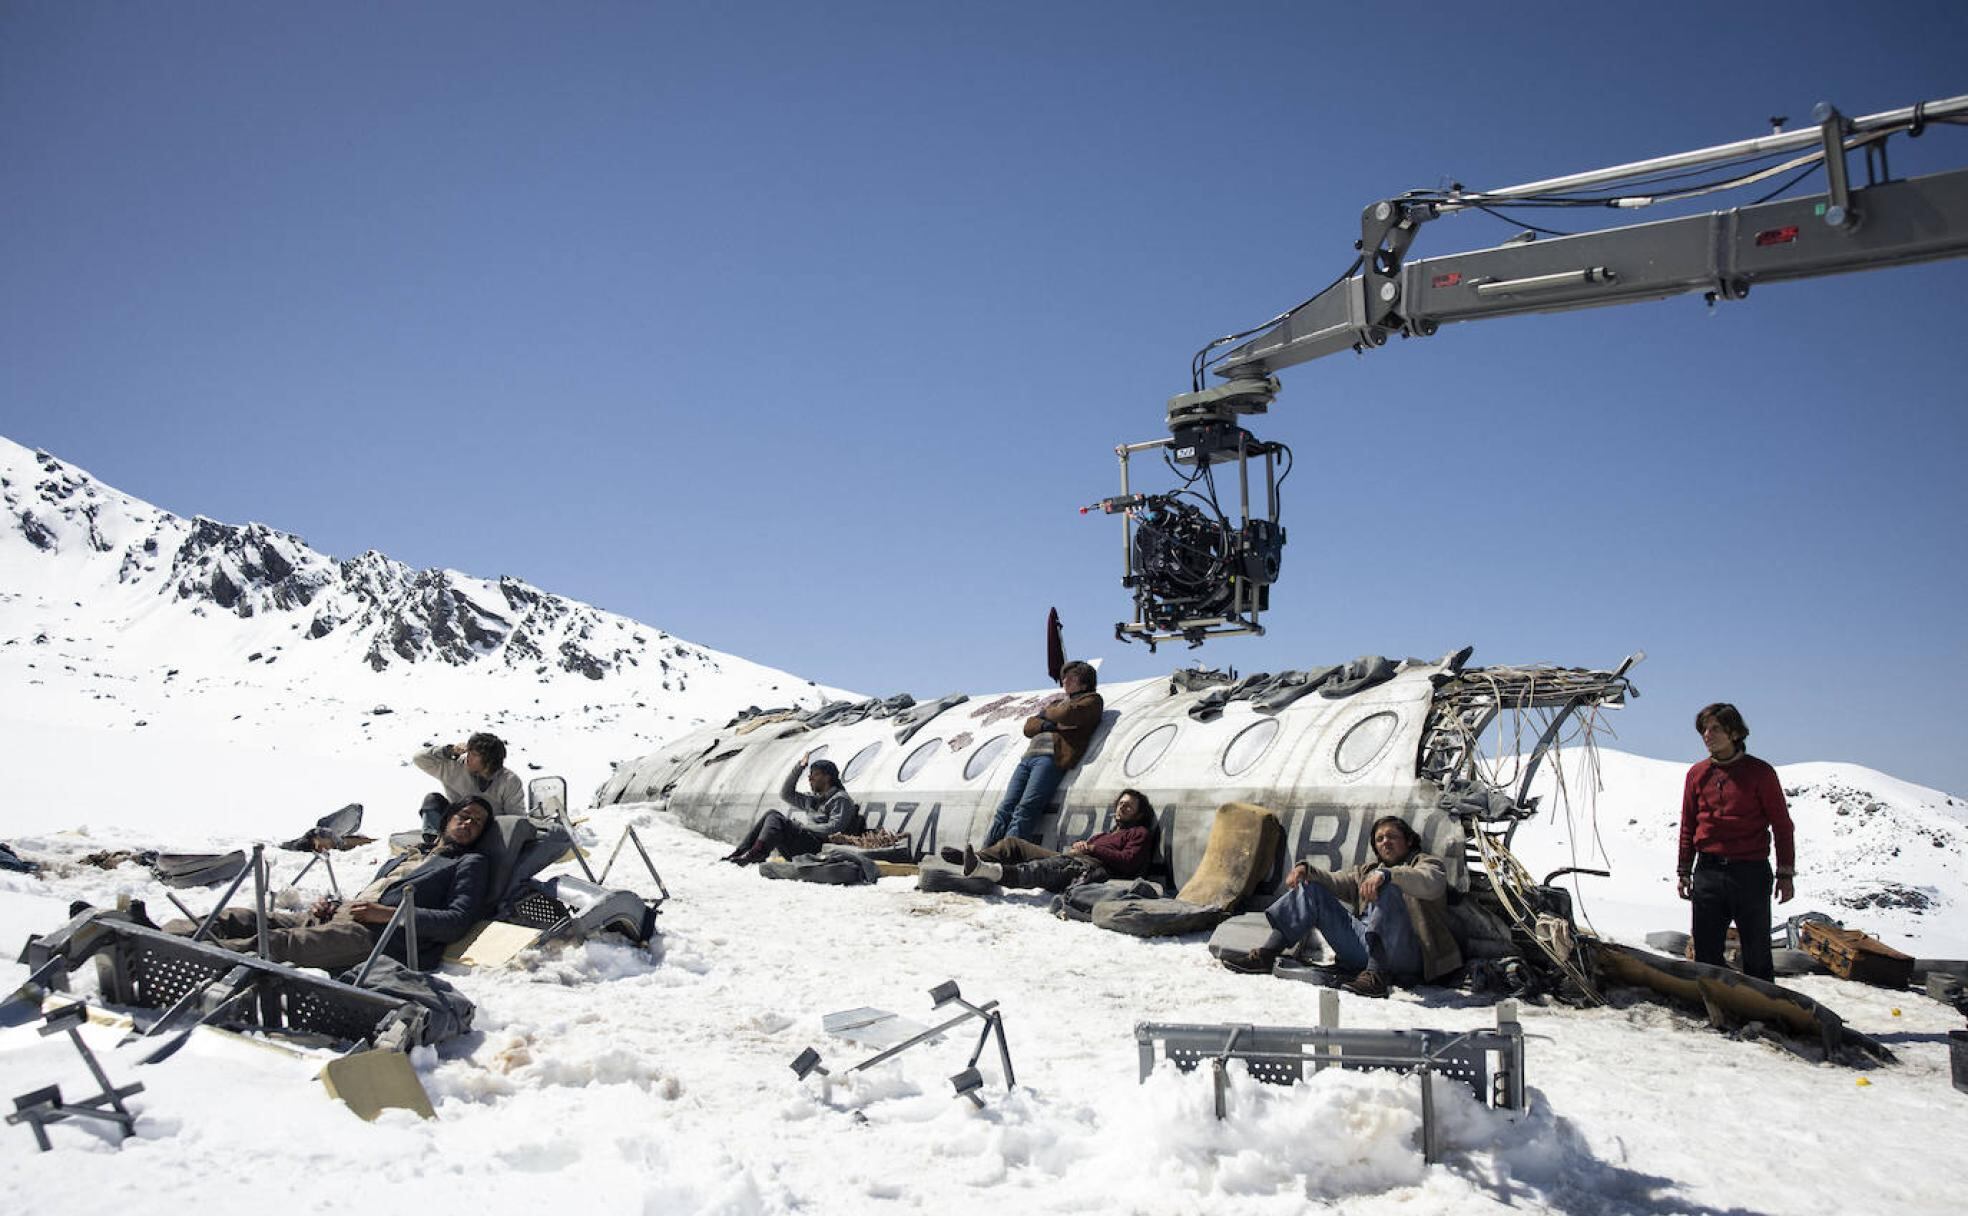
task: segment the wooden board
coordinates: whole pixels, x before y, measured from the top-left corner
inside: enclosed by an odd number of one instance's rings
[[[428,1120],[436,1117],[428,1097],[406,1055],[397,1051],[371,1050],[339,1058],[329,1063],[319,1075],[329,1095],[347,1105],[364,1121],[373,1121],[384,1109],[408,1109]]]
[[[447,947],[444,956],[445,962],[470,967],[497,967],[506,965],[537,940],[540,931],[531,927],[496,921],[486,921],[477,926],[463,938]]]

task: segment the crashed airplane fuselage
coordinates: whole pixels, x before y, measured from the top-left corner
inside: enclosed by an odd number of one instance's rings
[[[1425,849],[1445,859],[1457,888],[1467,888],[1466,843],[1471,821],[1506,824],[1530,813],[1529,776],[1572,714],[1621,704],[1631,690],[1624,672],[1538,667],[1466,668],[1466,649],[1437,661],[1363,659],[1347,665],[1237,683],[1194,678],[1195,673],[1102,686],[1105,712],[1085,759],[1065,777],[1041,826],[1041,843],[1055,850],[1111,827],[1111,804],[1124,788],[1139,788],[1154,803],[1161,826],[1159,860],[1177,888],[1192,874],[1204,850],[1217,806],[1237,800],[1274,810],[1284,827],[1286,847],[1264,887],[1281,881],[1291,858],[1306,858],[1332,870],[1366,861],[1372,822],[1383,815],[1400,815],[1421,833]],[[599,804],[646,801],[665,806],[695,831],[734,842],[760,813],[782,806],[779,791],[803,754],[835,761],[868,826],[908,836],[916,856],[983,838],[1027,742],[1021,726],[1056,690],[955,698],[877,716],[833,715],[817,726],[795,714],[761,714],[693,733],[654,754],[621,766],[597,794]],[[1483,732],[1501,716],[1512,719],[1507,738],[1538,741],[1503,767],[1513,778],[1504,786],[1480,755]]]

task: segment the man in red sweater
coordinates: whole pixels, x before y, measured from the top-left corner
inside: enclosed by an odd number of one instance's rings
[[[1768,981],[1774,978],[1771,949],[1771,891],[1781,903],[1794,898],[1794,829],[1776,770],[1743,749],[1749,731],[1739,711],[1729,703],[1713,703],[1699,711],[1695,723],[1710,756],[1691,767],[1685,779],[1677,867],[1679,896],[1692,901],[1691,934],[1695,961],[1723,965],[1728,927],[1733,921],[1738,931],[1744,973]],[[1769,858],[1773,840],[1776,863],[1774,878]]]

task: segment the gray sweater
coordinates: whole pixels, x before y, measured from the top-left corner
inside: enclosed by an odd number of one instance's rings
[[[837,785],[823,797],[801,791],[797,786],[804,770],[795,768],[787,778],[780,793],[781,799],[796,810],[796,821],[823,837],[836,834],[854,834],[863,831],[863,820],[860,808],[849,796],[844,788]]]
[[[469,772],[463,760],[451,755],[450,745],[438,745],[412,757],[412,764],[439,781],[447,798],[453,803],[472,796],[484,797],[491,805],[493,815],[524,816],[527,812],[526,794],[520,778],[508,768],[502,767],[488,777],[478,777]]]

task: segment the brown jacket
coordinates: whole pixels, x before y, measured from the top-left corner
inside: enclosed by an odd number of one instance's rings
[[[1463,960],[1447,919],[1447,870],[1440,859],[1418,850],[1399,865],[1385,867],[1377,860],[1335,874],[1311,867],[1310,878],[1353,907],[1358,915],[1360,883],[1374,870],[1384,868],[1402,896],[1421,950],[1423,965],[1422,979],[1427,982],[1461,967]]]
[[[1104,701],[1096,691],[1087,691],[1068,697],[1057,698],[1045,705],[1038,714],[1027,719],[1022,729],[1028,739],[1050,728],[1054,733],[1054,759],[1061,772],[1069,771],[1076,766],[1085,753],[1103,713]]]

